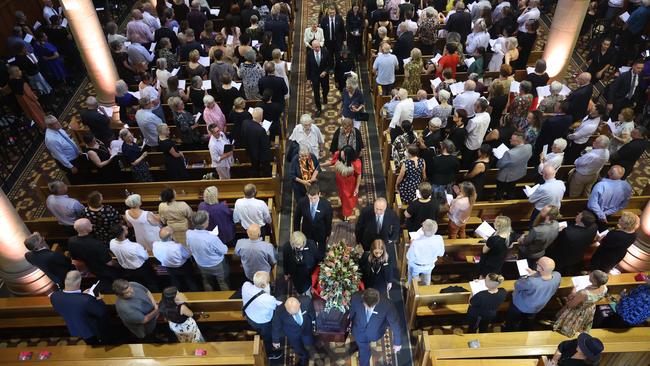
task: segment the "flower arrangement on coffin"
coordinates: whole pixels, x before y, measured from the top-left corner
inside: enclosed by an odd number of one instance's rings
[[[320,265],[320,272],[318,278],[320,290],[320,297],[326,300],[325,311],[336,309],[342,312],[346,312],[349,306],[349,302],[352,295],[359,289],[361,282],[358,264],[358,254],[353,248],[348,246],[345,242],[341,241],[331,244],[324,260]]]

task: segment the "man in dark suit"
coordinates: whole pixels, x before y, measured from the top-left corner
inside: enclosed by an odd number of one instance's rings
[[[261,96],[267,88],[273,92],[272,97],[272,102],[280,104],[282,106],[282,110],[284,110],[285,102],[285,96],[288,92],[288,88],[283,78],[279,77],[275,75],[275,64],[270,61],[266,61],[264,65],[265,76],[259,79],[258,84],[259,92]]]
[[[560,138],[565,138],[570,127],[573,123],[574,118],[568,114],[569,104],[566,100],[557,104],[556,107],[556,115],[548,119],[543,123],[533,149],[533,153],[530,161],[533,166],[536,166],[539,162],[541,153],[544,145],[548,145],[549,148],[551,148],[555,139]]]
[[[206,56],[203,46],[196,40],[195,32],[191,28],[187,28],[184,33],[185,43],[179,47],[178,56],[179,54],[180,61],[188,61],[190,52],[197,49],[201,56]]]
[[[472,29],[472,17],[470,12],[465,11],[465,5],[463,1],[456,2],[455,13],[449,16],[449,18],[444,28],[449,32],[458,32],[461,36],[461,44],[465,44],[466,39]]]
[[[99,105],[96,98],[90,95],[86,100],[86,108],[81,110],[80,113],[81,122],[88,127],[95,137],[104,143],[108,147],[114,138],[114,134],[110,126],[110,120],[111,116],[99,111]]]
[[[566,100],[569,104],[569,108],[567,114],[571,115],[574,121],[580,120],[586,116],[588,112],[588,106],[592,96],[593,88],[591,84],[591,73],[585,72],[578,75],[576,81],[578,88],[574,90],[567,96]]]
[[[298,299],[294,297],[288,297],[283,306],[278,306],[274,313],[272,323],[272,337],[274,350],[280,348],[280,340],[283,335],[287,337],[288,342],[300,360],[296,365],[305,366],[309,364],[309,359],[313,359],[315,351],[314,346],[314,338],[312,325],[315,319],[315,312],[308,297],[302,297]]]
[[[334,5],[330,5],[327,16],[322,16],[319,27],[323,29],[324,40],[325,46],[329,52],[329,65],[330,69],[334,67],[335,63],[334,61],[338,56],[346,37],[345,25],[342,16],[336,13],[336,9]]]
[[[311,84],[314,95],[314,99],[317,109],[316,116],[319,117],[322,109],[321,102],[321,88],[322,90],[322,97],[324,102],[327,103],[327,97],[329,90],[329,77],[328,73],[330,68],[329,50],[321,47],[319,40],[312,40],[312,48],[307,52],[306,69],[306,75]]]
[[[242,123],[241,132],[241,136],[248,155],[251,161],[252,171],[254,177],[267,177],[271,175],[271,147],[269,137],[266,130],[262,127],[263,117],[263,109],[258,107],[253,109],[252,120],[246,120]]]
[[[403,60],[410,57],[411,50],[414,48],[414,34],[408,29],[408,25],[405,23],[400,23],[399,27],[401,33],[396,41],[395,48],[392,53],[397,57],[399,64],[400,71],[403,71]]]
[[[371,243],[377,239],[383,239],[387,246],[389,255],[394,256],[394,250],[388,248],[392,244],[397,243],[400,233],[400,220],[396,213],[391,209],[387,209],[387,202],[385,198],[377,198],[372,206],[369,205],[362,209],[357,223],[355,227],[355,233],[357,242],[362,244],[365,251],[369,251]]]
[[[35,232],[25,239],[24,243],[29,251],[25,253],[25,258],[28,262],[41,270],[54,282],[62,289],[64,286],[64,280],[67,273],[75,268],[72,264],[70,259],[62,254],[51,250],[43,238],[38,232]]]
[[[282,51],[287,51],[287,43],[286,39],[290,32],[290,26],[287,20],[283,19],[278,16],[271,15],[271,18],[266,20],[264,23],[264,31],[272,33],[272,44],[274,44]]]
[[[631,70],[623,73],[609,85],[609,92],[607,96],[607,106],[609,113],[609,115],[616,119],[621,109],[632,106],[637,100],[639,95],[645,92],[638,87],[641,80],[641,73],[644,67],[643,59],[642,61],[641,59],[634,62]]]
[[[157,48],[161,48],[159,43],[162,38],[168,38],[170,42],[172,47],[172,51],[176,51],[179,45],[179,41],[176,33],[170,28],[164,24],[161,24],[161,28],[157,29],[154,34],[154,39],[157,44]]]
[[[351,323],[351,330],[359,350],[359,366],[369,366],[371,354],[370,343],[378,340],[382,338],[388,326],[390,326],[393,334],[393,349],[395,353],[401,350],[401,329],[396,311],[393,305],[389,300],[382,298],[377,290],[371,288],[359,293],[354,294],[350,302],[350,311],[349,316]]]
[[[330,203],[325,199],[321,199],[318,184],[314,183],[307,190],[307,196],[302,198],[298,201],[294,215],[293,226],[293,231],[300,231],[309,239],[314,241],[318,247],[318,260],[319,262],[324,258],[327,251],[327,240],[331,233],[332,227],[333,212]]]
[[[625,169],[624,179],[632,172],[634,166],[643,153],[647,150],[650,150],[650,141],[648,141],[648,136],[647,129],[642,126],[637,126],[631,133],[632,140],[623,146],[609,158],[612,164],[620,165]]]
[[[584,210],[576,216],[575,223],[568,226],[559,232],[558,236],[553,243],[546,251],[546,255],[556,261],[556,270],[564,276],[568,276],[577,274],[581,268],[585,252],[592,245],[597,232],[596,217],[592,211]]]
[[[108,328],[106,321],[109,315],[106,306],[99,295],[97,298],[94,293],[82,293],[80,288],[81,282],[81,272],[74,270],[68,272],[65,278],[65,286],[63,290],[54,292],[50,296],[50,301],[55,311],[61,315],[64,319],[71,336],[80,337],[89,345],[94,345],[106,341]]]

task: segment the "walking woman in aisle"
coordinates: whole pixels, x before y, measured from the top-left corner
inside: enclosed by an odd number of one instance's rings
[[[335,152],[331,160],[321,165],[322,167],[333,166],[336,174],[336,183],[341,203],[344,220],[347,221],[352,215],[358,201],[358,196],[362,175],[362,164],[354,148],[348,145],[344,145],[339,151]]]
[[[179,342],[184,343],[201,343],[205,341],[197,324],[193,318],[194,314],[191,309],[186,305],[187,297],[175,287],[168,287],[164,289],[162,298],[159,304],[159,311],[168,322],[170,329],[174,332],[177,337]]]

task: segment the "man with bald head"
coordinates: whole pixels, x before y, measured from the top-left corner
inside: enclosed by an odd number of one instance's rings
[[[236,244],[235,249],[235,255],[240,257],[246,278],[252,282],[255,273],[259,271],[271,273],[273,266],[277,264],[275,250],[272,244],[266,242],[261,238],[260,227],[258,224],[251,224],[246,231],[248,238],[239,239]]]
[[[577,76],[576,81],[578,87],[569,94],[565,100],[569,103],[567,114],[572,116],[574,122],[575,121],[580,120],[586,116],[588,112],[589,101],[591,100],[593,89],[591,83],[591,74],[587,72],[583,72]]]
[[[108,148],[111,142],[114,138],[114,133],[110,126],[110,120],[111,116],[106,115],[103,110],[99,111],[99,105],[96,98],[90,95],[86,100],[86,107],[79,112],[82,123],[87,126],[97,139],[104,143]]]
[[[467,112],[468,118],[473,118],[475,115],[475,105],[481,94],[475,91],[476,87],[476,83],[472,80],[467,80],[464,84],[464,91],[454,97],[453,102],[453,106],[455,110],[462,109]]]
[[[191,254],[186,247],[182,244],[174,241],[173,236],[174,231],[171,227],[166,226],[161,229],[159,234],[160,240],[152,243],[152,251],[154,256],[168,272],[173,286],[177,287],[181,291],[199,291],[199,287],[192,278],[194,270],[192,263],[189,259]]]
[[[74,228],[78,235],[68,238],[68,249],[73,260],[82,261],[90,272],[92,272],[100,281],[99,289],[104,293],[110,293],[111,289],[112,281],[120,277],[120,271],[117,262],[113,260],[110,252],[108,246],[101,241],[97,239],[92,235],[93,229],[92,223],[87,218],[82,218],[74,221]]]
[[[632,195],[632,187],[628,182],[622,179],[625,174],[625,169],[619,165],[613,165],[608,172],[608,177],[601,179],[598,183],[593,186],[587,205],[588,208],[595,213],[598,219],[599,228],[602,230],[606,228],[608,220],[607,216],[615,213],[627,207],[629,200]]]
[[[529,202],[535,206],[530,219],[531,227],[536,217],[543,208],[548,205],[553,205],[559,208],[561,205],[561,201],[566,190],[565,182],[556,179],[556,168],[549,164],[545,164],[542,170],[542,174],[544,181],[535,191],[535,192],[528,197]]]
[[[391,249],[394,244],[398,242],[400,229],[400,221],[398,216],[392,209],[388,208],[387,199],[380,197],[375,200],[374,205],[368,205],[362,209],[358,220],[355,227],[356,242],[362,245],[365,251],[369,251],[373,241],[377,239],[382,239],[387,245],[387,250],[391,258],[395,252]]]
[[[272,155],[271,150],[270,139],[267,131],[262,127],[263,119],[263,109],[258,107],[253,109],[251,120],[246,120],[242,122],[241,133],[241,138],[251,162],[252,173],[253,177],[267,177],[271,175],[271,168],[270,164]]]
[[[309,359],[313,359],[314,349],[314,343],[313,328],[312,324],[315,320],[315,313],[309,298],[305,297],[298,298],[294,297],[288,297],[283,306],[278,306],[275,311],[272,322],[272,331],[273,347],[276,349],[280,347],[280,341],[282,336],[286,336],[288,342],[299,358],[297,365],[308,365]]]
[[[506,316],[506,331],[525,331],[530,330],[531,321],[535,318],[536,314],[544,308],[548,302],[555,294],[561,282],[561,276],[559,272],[555,271],[555,263],[550,257],[542,257],[537,260],[536,270],[528,269],[529,275],[521,278],[515,282],[511,305]]]
[[[128,22],[126,29],[127,38],[133,43],[139,43],[148,48],[148,44],[154,40],[154,36],[152,32],[150,27],[144,22],[142,12],[137,9],[132,9],[132,20]]]

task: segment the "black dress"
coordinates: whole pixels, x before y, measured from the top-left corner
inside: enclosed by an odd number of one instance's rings
[[[189,91],[189,97],[192,103],[193,107],[192,115],[196,115],[198,113],[203,113],[203,112],[205,108],[203,101],[203,97],[205,96],[205,91],[202,89],[196,89],[192,87],[191,87]]]
[[[487,239],[486,244],[490,250],[486,253],[482,255],[479,264],[479,275],[485,276],[490,273],[500,274],[507,254],[508,249],[506,239],[497,235],[493,235]],[[511,237],[511,244],[513,237]]]
[[[508,95],[507,94],[503,95],[494,97],[489,100],[489,104],[492,108],[490,123],[489,127],[493,129],[499,126],[499,122],[502,116],[508,101]]]
[[[499,288],[496,293],[493,294],[486,290],[476,293],[470,300],[470,305],[468,309],[468,316],[469,328],[468,333],[475,333],[477,329],[482,333],[487,332],[489,324],[496,316],[497,310],[504,301],[507,295],[507,291],[503,288]]]
[[[610,47],[603,55],[600,50],[600,46],[589,54],[588,60],[591,60],[591,63],[587,70],[592,76],[592,80],[598,80],[596,73],[601,70],[604,66],[608,64],[612,64],[614,60],[614,51]]]
[[[110,163],[100,168],[93,164],[90,165],[93,172],[96,168],[96,173],[91,173],[90,175],[92,182],[103,183],[114,183],[121,182],[122,175],[121,168],[119,164],[119,159],[116,157],[110,161]],[[98,156],[101,162],[111,159],[111,154],[106,146],[100,143],[98,148],[88,148],[87,151],[94,151]]]
[[[251,120],[252,116],[249,112],[245,110],[240,112],[233,110],[228,114],[228,121],[233,124],[233,127],[231,136],[231,141],[235,140],[234,141],[235,147],[239,148],[243,147],[243,141],[241,137],[241,129],[242,123],[246,120]]]
[[[365,252],[361,258],[359,264],[365,288],[373,288],[382,293],[387,293],[387,285],[393,281],[393,271],[389,258],[386,262],[370,261],[371,252]]]
[[[496,128],[499,133],[499,139],[488,142],[492,147],[494,149],[503,144],[510,148],[511,148],[510,139],[516,130],[516,128],[512,125],[508,126],[500,126]]]
[[[165,163],[165,167],[167,174],[168,180],[188,180],[189,176],[185,166],[185,161],[183,157],[175,157],[171,155],[170,151],[172,148],[178,151],[174,142],[170,139],[166,139],[164,140],[159,140],[159,145],[158,147],[163,154]]]
[[[590,270],[594,270],[598,269],[607,273],[625,257],[628,247],[632,245],[636,239],[636,233],[629,233],[619,230],[610,230],[608,234],[600,241],[600,245],[592,256],[590,264]]]
[[[406,226],[409,232],[413,232],[420,229],[424,220],[431,219],[437,222],[439,210],[439,201],[433,197],[427,202],[422,202],[418,199],[411,202],[406,211],[412,216],[406,220]]]
[[[224,116],[228,116],[233,108],[234,100],[239,97],[244,97],[243,93],[235,87],[231,87],[230,89],[223,89],[222,86],[219,86],[213,89],[213,97],[218,101]]]
[[[308,239],[305,245],[301,250],[295,250],[290,243],[285,243],[283,250],[283,259],[284,271],[286,275],[290,275],[295,289],[300,294],[306,292],[311,286],[311,276],[314,269],[317,264],[317,247],[315,242]]]
[[[468,180],[474,185],[476,192],[477,196],[477,200],[483,200],[483,193],[486,177],[486,171],[490,168],[486,162],[478,161],[473,162],[468,171],[469,173],[473,170],[476,165],[481,164],[484,166],[484,171],[476,175]]]
[[[530,81],[532,85],[532,93],[533,97],[538,97],[536,88],[546,86],[549,80],[549,77],[547,73],[545,73],[541,75],[539,75],[535,73],[531,73],[527,75],[526,80]]]

